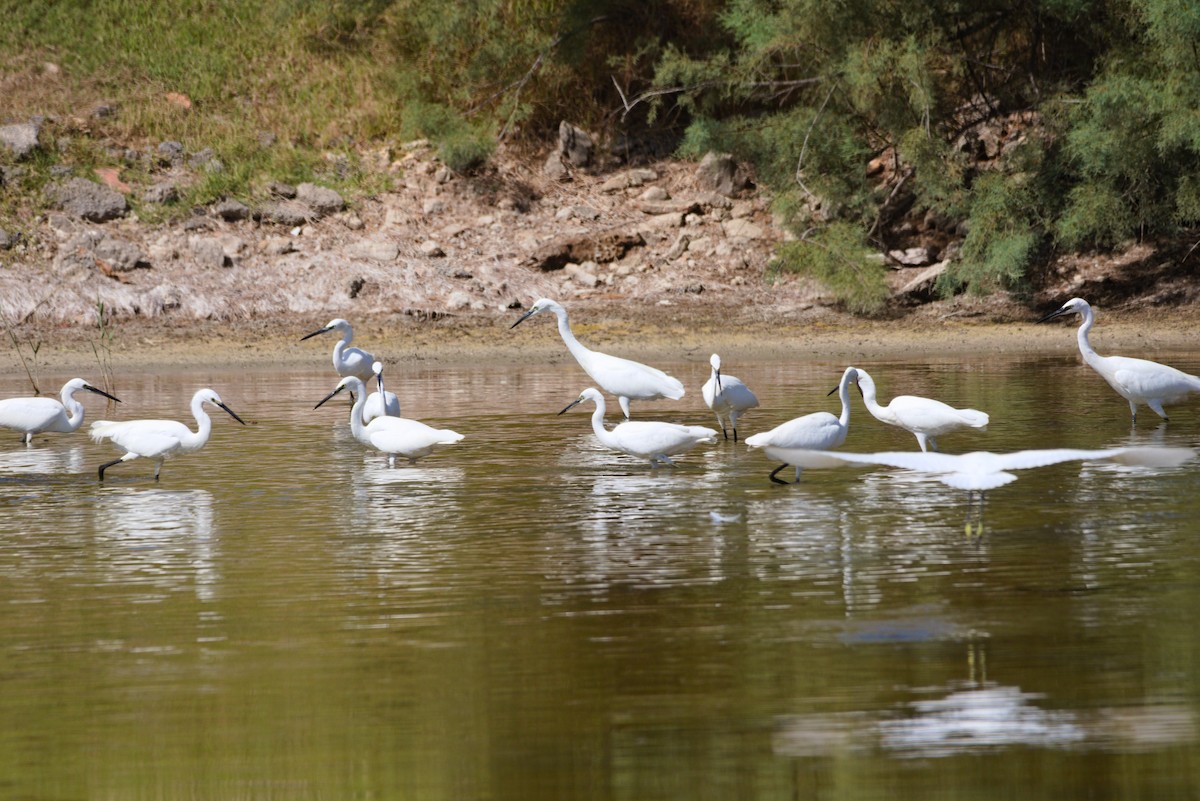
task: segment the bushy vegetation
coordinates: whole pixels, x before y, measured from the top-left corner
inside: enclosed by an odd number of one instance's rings
[[[416,137],[432,138],[450,167],[465,171],[488,160],[499,142],[545,143],[563,118],[613,136],[654,134],[687,155],[725,149],[754,164],[758,181],[772,188],[796,238],[781,254],[780,267],[810,271],[839,291],[851,307],[869,312],[886,300],[878,254],[900,243],[901,221],[929,213],[955,232],[962,250],[939,286],[946,292],[1020,286],[1030,266],[1057,250],[1117,247],[1135,237],[1178,237],[1200,226],[1200,6],[1191,0],[974,0],[552,0],[440,2],[425,0],[153,0],[35,3],[0,0],[0,70],[4,123],[37,114],[51,118],[51,162],[97,166],[120,160],[120,148],[180,139],[191,151],[210,146],[228,169],[201,181],[183,203],[254,193],[266,180],[324,179],[370,188],[371,170],[362,157],[373,148]],[[102,101],[118,108],[111,116],[88,115]],[[190,108],[168,99],[168,92],[187,97]]]

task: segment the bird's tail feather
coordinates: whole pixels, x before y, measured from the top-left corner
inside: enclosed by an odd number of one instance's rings
[[[91,423],[89,429],[89,435],[93,442],[100,442],[112,436],[116,428],[120,423],[112,421],[99,420]]]

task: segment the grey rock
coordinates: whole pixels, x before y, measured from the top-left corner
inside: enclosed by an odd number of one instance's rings
[[[670,195],[664,188],[657,186],[651,186],[641,193],[638,197],[639,200],[644,201],[658,202],[665,201],[670,199]]]
[[[594,144],[590,136],[583,130],[563,120],[560,124],[559,133],[559,152],[572,165],[578,167],[585,167],[591,162]]]
[[[225,199],[213,205],[210,209],[214,215],[228,222],[234,222],[247,219],[250,215],[250,209],[242,203],[234,199]]]
[[[199,216],[192,216],[182,223],[183,230],[188,232],[203,231],[211,230],[210,222],[207,218]]]
[[[439,198],[428,198],[423,201],[422,209],[423,213],[428,216],[439,214],[445,212],[447,208],[446,202]]]
[[[146,203],[156,203],[161,204],[175,202],[179,197],[178,189],[174,182],[168,181],[153,184],[142,192],[142,200]]]
[[[383,262],[391,262],[397,259],[400,251],[399,247],[395,242],[374,240],[363,240],[352,245],[349,251],[353,257],[367,260]]]
[[[763,238],[765,232],[762,227],[745,218],[740,218],[727,221],[722,224],[725,235],[730,238],[753,239],[758,239]]]
[[[128,208],[127,201],[121,193],[82,178],[75,178],[63,183],[54,185],[51,190],[58,208],[72,216],[94,222],[105,222],[124,215]]]
[[[294,227],[306,223],[310,215],[309,207],[294,200],[280,200],[263,203],[257,210],[257,216],[261,221]]]
[[[468,308],[471,304],[471,298],[469,294],[463,291],[456,291],[451,294],[447,300],[447,307],[452,310],[462,310]]]
[[[594,221],[600,217],[600,212],[592,207],[584,205],[579,205],[571,207],[572,214],[576,219]]]
[[[345,201],[339,193],[329,188],[310,183],[302,183],[296,187],[296,200],[310,207],[316,215],[321,217],[341,211],[345,205]]]
[[[690,238],[686,233],[682,232],[664,256],[669,260],[676,260],[689,250]]]
[[[446,254],[439,244],[431,240],[428,240],[418,245],[418,249],[424,256],[432,258],[442,257]]]
[[[39,126],[31,121],[27,123],[13,124],[0,126],[0,143],[7,147],[19,159],[24,158],[32,153],[38,146]]]
[[[566,181],[571,177],[559,151],[555,151],[550,153],[543,165],[542,170],[543,174],[548,178],[555,181]]]
[[[66,178],[72,175],[72,167],[68,165],[63,165],[52,165],[49,170],[50,176],[56,178]]]
[[[0,250],[7,250],[13,247],[17,241],[17,235],[0,228]]]
[[[663,230],[682,227],[683,223],[683,214],[679,212],[671,212],[649,216],[646,220],[641,223],[641,228],[648,230]]]
[[[572,282],[588,288],[595,288],[599,283],[598,277],[587,269],[582,265],[572,263],[565,266],[564,271],[570,278]],[[594,266],[594,262],[589,262],[592,266]]]
[[[270,194],[276,197],[287,199],[294,199],[297,194],[297,188],[287,183],[275,181],[268,184],[267,189]]]
[[[203,267],[210,268],[220,268],[231,262],[226,254],[225,249],[221,241],[215,237],[197,236],[189,237],[188,245],[190,251],[198,264]]]
[[[169,140],[160,143],[157,147],[157,152],[160,157],[170,163],[181,163],[185,154],[185,150],[182,144],[177,141]]]
[[[262,248],[267,255],[284,255],[297,251],[296,245],[292,238],[284,236],[272,236],[263,241]]]
[[[695,172],[694,179],[698,190],[715,192],[727,196],[732,196],[746,187],[747,182],[732,155],[711,152],[705,155]]]
[[[204,168],[216,159],[216,155],[212,148],[206,147],[190,156],[187,163],[193,168]]]
[[[105,261],[114,272],[126,272],[136,269],[150,268],[149,260],[137,245],[131,242],[111,236],[108,236],[95,245],[94,251],[96,258]]]
[[[929,249],[924,247],[914,247],[903,250],[892,250],[887,254],[891,259],[900,265],[907,267],[921,266],[930,264],[932,260]]]

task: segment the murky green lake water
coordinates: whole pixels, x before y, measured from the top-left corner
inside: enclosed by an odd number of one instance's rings
[[[771,461],[730,442],[692,452],[677,470],[655,469],[597,447],[584,409],[555,416],[587,383],[574,363],[517,369],[390,371],[406,414],[467,435],[413,467],[393,468],[350,438],[343,400],[311,409],[337,382],[327,371],[202,372],[117,376],[118,411],[86,398],[89,418],[185,417],[192,391],[211,385],[251,426],[214,412],[214,437],[204,451],[166,464],[158,485],[144,459],[112,468],[101,487],[94,470],[117,454],[78,435],[39,438],[28,450],[7,434],[0,443],[0,799],[786,799],[1197,798],[1200,788],[1200,462],[1162,471],[1079,463],[1023,472],[1019,481],[989,493],[982,538],[964,537],[965,495],[933,481],[886,469],[809,471],[796,487],[769,484]],[[912,364],[866,362],[885,400],[902,393],[928,395],[990,412],[990,430],[943,436],[943,451],[1200,443],[1200,402],[1178,407],[1165,428],[1148,411],[1132,432],[1125,403],[1073,356],[1015,361],[997,358]],[[837,403],[826,395],[846,364],[748,364],[725,352],[726,369],[756,389],[764,405],[743,419],[743,436]],[[689,363],[663,364],[689,387],[684,401],[634,405],[635,417],[714,425],[698,391],[708,374],[705,352]],[[916,449],[915,438],[871,420],[855,395],[847,450]],[[0,378],[0,397],[26,393],[20,375]],[[1200,373],[1200,353],[1167,360]]]

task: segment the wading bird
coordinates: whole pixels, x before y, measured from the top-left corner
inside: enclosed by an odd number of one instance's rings
[[[1145,359],[1116,356],[1101,356],[1090,345],[1088,335],[1094,323],[1094,315],[1089,303],[1081,298],[1074,298],[1037,322],[1041,323],[1069,314],[1079,314],[1083,319],[1077,333],[1078,345],[1083,359],[1120,395],[1128,401],[1133,421],[1136,425],[1138,404],[1145,404],[1164,420],[1169,419],[1163,406],[1184,401],[1190,393],[1200,392],[1200,377],[1184,373],[1172,367]]]
[[[74,378],[61,387],[61,401],[48,397],[23,397],[0,400],[0,426],[21,432],[24,443],[30,446],[33,435],[45,432],[68,433],[76,431],[84,421],[84,407],[73,398],[76,391],[86,390],[120,403],[118,398],[87,383],[84,379]]]
[[[552,300],[543,298],[536,301],[528,311],[510,326],[510,330],[531,317],[545,311],[551,311],[557,318],[559,332],[566,346],[586,373],[604,390],[617,397],[626,420],[630,417],[630,400],[652,400],[663,398],[678,400],[684,396],[685,391],[681,382],[658,369],[630,360],[588,349],[577,340],[570,329],[567,312],[564,307]]]
[[[92,441],[110,440],[118,449],[125,451],[122,457],[98,466],[99,480],[103,482],[105,470],[119,463],[143,457],[156,461],[154,477],[158,482],[163,461],[200,450],[210,439],[212,421],[203,408],[203,404],[210,403],[222,409],[244,426],[244,421],[222,401],[214,390],[206,388],[197,391],[191,400],[190,409],[198,427],[194,433],[186,425],[178,421],[168,420],[97,421],[92,423],[89,430]]]
[[[356,397],[351,412],[350,424],[353,436],[361,443],[389,455],[389,467],[394,467],[396,455],[403,456],[411,463],[431,453],[436,445],[450,445],[463,440],[463,435],[448,429],[435,429],[421,422],[405,418],[385,416],[375,418],[368,424],[364,424],[362,418],[365,388],[361,380],[353,376],[347,376],[340,381],[333,391],[313,407],[318,408],[344,390],[348,390]]]
[[[859,369],[857,382],[866,407],[872,416],[884,423],[902,428],[915,435],[922,451],[937,450],[936,436],[967,427],[985,430],[990,418],[986,413],[973,409],[956,409],[940,401],[922,397],[903,395],[894,397],[887,406],[880,406],[876,399],[876,388],[873,380],[868,373]]]
[[[610,431],[603,426],[606,407],[603,395],[594,388],[586,388],[578,398],[558,413],[563,414],[579,404],[590,400],[596,404],[591,420],[593,431],[598,440],[607,448],[649,461],[652,467],[657,467],[659,462],[674,466],[671,456],[686,453],[702,442],[715,443],[717,432],[711,428],[650,421],[627,421],[619,424]]]
[[[332,361],[338,376],[355,376],[365,383],[374,377],[372,366],[376,359],[370,354],[356,347],[349,347],[353,337],[353,329],[345,319],[338,318],[332,320],[325,326],[302,337],[300,341],[331,331],[336,330],[341,334],[341,339],[333,348]]]
[[[712,371],[709,380],[702,386],[702,393],[705,403],[715,414],[726,440],[729,438],[725,425],[724,418],[729,419],[734,441],[738,442],[737,425],[738,417],[745,411],[759,406],[759,401],[753,392],[738,378],[721,372],[721,361],[719,355],[713,354],[710,359]]]
[[[858,371],[855,367],[847,367],[837,387],[827,394],[839,393],[841,404],[840,416],[836,417],[827,412],[817,412],[793,419],[769,431],[753,435],[744,441],[749,448],[764,448],[769,458],[779,458],[773,455],[780,449],[802,449],[806,451],[820,451],[840,447],[847,437],[850,412],[849,395],[849,384],[857,379]],[[769,475],[770,480],[779,484],[789,483],[777,477],[778,473],[791,463],[795,468],[795,479],[799,482],[803,465],[785,461]]]
[[[400,418],[401,414],[398,397],[393,393],[385,390],[382,376],[383,364],[376,360],[372,366],[373,373],[377,381],[378,389],[367,397],[364,407],[363,418],[363,423],[367,424],[379,417],[388,416]]]

